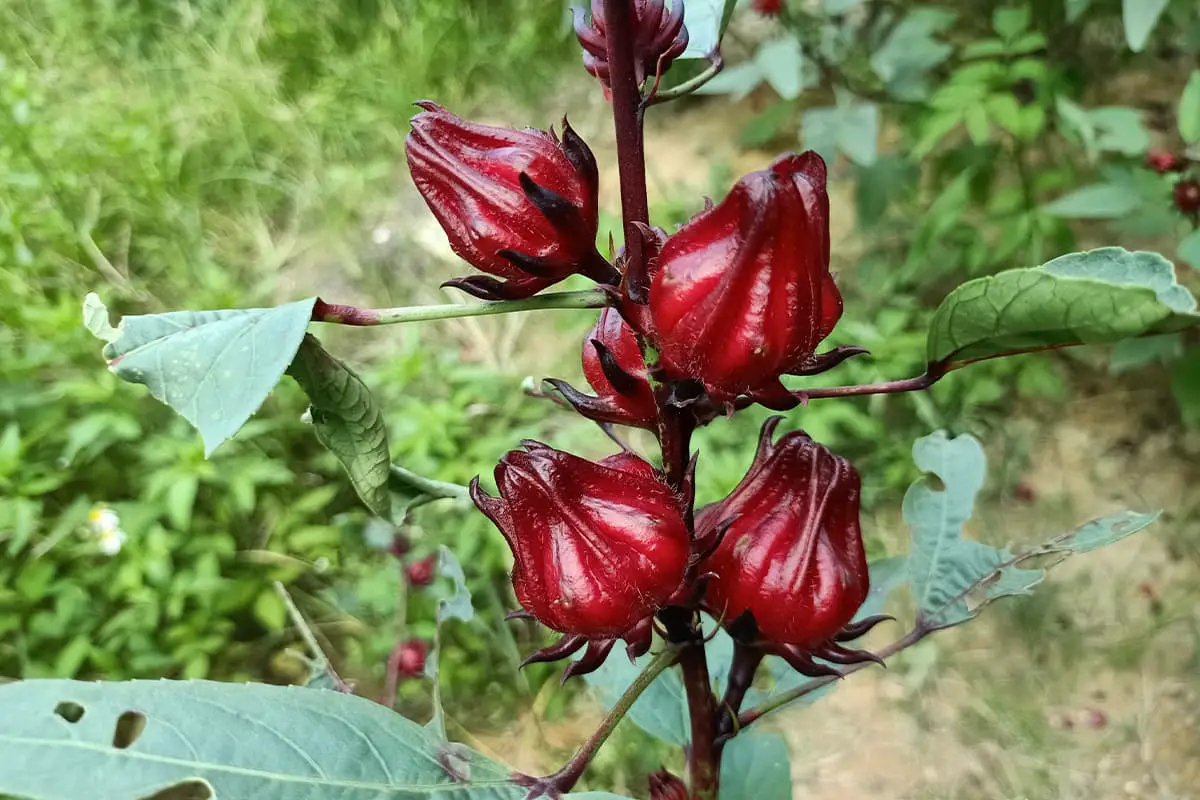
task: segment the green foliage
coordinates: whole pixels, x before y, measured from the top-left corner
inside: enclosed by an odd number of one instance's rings
[[[285,800],[380,798],[415,800],[453,795],[468,800],[520,800],[528,791],[510,782],[511,771],[460,745],[449,744],[436,734],[367,699],[324,690],[245,684],[146,681],[95,684],[46,679],[0,686],[0,740],[8,757],[0,764],[0,792],[41,800],[74,800],[83,796],[105,800],[147,796],[170,788],[181,796],[220,797],[272,796]],[[232,731],[236,731],[236,747],[230,747]]]
[[[719,800],[790,800],[793,796],[787,743],[779,734],[759,731],[749,731],[730,742],[725,748],[722,760],[720,781]]]

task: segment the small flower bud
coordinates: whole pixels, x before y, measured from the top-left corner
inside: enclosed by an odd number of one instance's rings
[[[758,451],[750,469],[728,498],[703,510],[697,522],[698,539],[721,525],[728,526],[703,568],[715,574],[709,586],[708,604],[714,616],[735,622],[748,612],[759,636],[798,655],[806,653],[832,659],[852,651],[842,651],[834,644],[866,598],[870,584],[859,522],[860,477],[850,464],[801,432],[792,432],[771,443],[778,416],[764,425]]]
[[[564,120],[561,140],[551,131],[510,129],[466,122],[435,103],[418,103],[423,111],[414,117],[407,141],[407,159],[415,185],[447,235],[454,252],[477,269],[497,277],[471,276],[447,282],[486,300],[525,298],[573,274],[582,273],[601,282],[617,283],[618,273],[596,252],[598,168],[591,150]]]
[[[416,588],[425,587],[432,583],[436,573],[437,555],[432,555],[423,559],[413,561],[405,565],[405,577],[410,586]]]
[[[640,86],[649,78],[665,73],[673,61],[686,50],[689,38],[684,22],[684,0],[671,0],[669,5],[663,0],[633,0],[634,24],[634,65],[636,82]],[[583,62],[586,70],[600,81],[608,96],[611,87],[607,48],[607,29],[604,9],[606,0],[591,0],[590,19],[585,18],[583,10],[577,7],[575,11],[574,29],[583,49]]]
[[[598,395],[589,397],[561,381],[550,381],[581,415],[598,422],[650,428],[655,427],[657,411],[646,365],[635,333],[614,307],[602,310],[596,325],[585,338],[582,350],[582,366],[585,377]]]
[[[699,213],[665,242],[654,271],[648,300],[654,340],[669,375],[677,379],[699,379],[713,398],[723,403],[740,394],[780,400],[789,396],[778,378],[784,374],[813,374],[822,362],[814,351],[839,321],[843,301],[830,273],[829,206],[824,162],[816,153],[782,156],[767,169],[751,173],[740,180],[720,204]]]

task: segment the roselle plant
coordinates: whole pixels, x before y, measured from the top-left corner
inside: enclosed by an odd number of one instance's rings
[[[485,302],[391,309],[352,307],[313,297],[269,309],[176,312],[127,317],[113,329],[97,296],[85,300],[85,322],[102,339],[111,370],[145,387],[196,425],[209,453],[238,430],[286,373],[307,392],[315,435],[340,458],[358,494],[373,513],[395,521],[423,502],[469,497],[513,550],[514,616],[531,618],[557,635],[526,662],[568,661],[562,679],[586,675],[609,707],[601,725],[560,769],[547,775],[521,775],[447,739],[437,682],[438,642],[404,641],[393,652],[392,678],[432,677],[435,715],[424,727],[354,693],[319,654],[312,688],[181,682],[90,683],[31,679],[0,687],[0,793],[32,798],[280,798],[559,797],[572,792],[615,727],[625,718],[683,749],[687,771],[646,776],[651,798],[789,798],[791,787],[784,744],[758,721],[789,704],[813,700],[839,680],[975,616],[994,599],[1029,593],[1051,564],[1144,529],[1155,514],[1124,511],[1014,552],[962,537],[985,473],[982,448],[970,435],[931,434],[913,447],[917,467],[941,480],[917,482],[903,500],[913,545],[909,554],[868,564],[858,517],[862,477],[851,464],[802,432],[805,405],[831,398],[927,390],[952,370],[1001,356],[1181,331],[1200,322],[1194,298],[1175,282],[1171,263],[1157,254],[1103,248],[969,282],[950,293],[932,318],[923,375],[876,384],[806,388],[804,379],[867,355],[859,346],[821,347],[844,313],[837,278],[831,273],[827,165],[816,153],[786,154],[743,178],[674,233],[655,227],[648,213],[643,118],[651,108],[693,91],[722,69],[718,43],[734,1],[594,0],[575,17],[585,65],[611,101],[619,162],[624,245],[606,255],[596,247],[598,167],[592,152],[564,118],[560,131],[506,129],[472,123],[429,101],[420,102],[406,150],[412,178],[458,255],[476,271],[448,282]],[[537,309],[599,309],[599,319],[580,347],[584,374],[594,394],[552,379],[553,398],[606,429],[619,451],[595,462],[539,442],[523,441],[494,467],[496,491],[435,482],[391,463],[385,425],[366,385],[308,332],[312,323],[370,326]],[[721,501],[697,508],[693,486],[705,459],[690,446],[694,431],[757,404],[786,413],[764,424],[755,458],[741,482]],[[441,604],[437,621],[471,616],[461,568],[444,548],[436,570],[457,587]],[[660,80],[673,61],[697,56],[710,65],[695,78],[666,90]],[[916,618],[903,626],[881,612],[890,593],[903,583],[909,587]],[[623,442],[622,426],[651,432],[658,452],[640,454]],[[585,275],[597,288],[570,292],[547,291],[570,275]],[[405,569],[414,585],[434,580],[426,563]],[[881,647],[861,641],[877,628],[893,634]]]

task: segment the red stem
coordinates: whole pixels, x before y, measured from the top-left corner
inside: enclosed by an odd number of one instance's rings
[[[632,0],[611,0],[604,4],[604,18],[607,35],[607,48],[621,194],[624,239],[627,256],[640,272],[644,259],[643,242],[636,224],[649,224],[641,92],[636,79],[634,58],[635,14]]]
[[[719,784],[720,750],[716,740],[717,709],[705,656],[704,643],[702,639],[687,646],[681,653],[680,658],[691,723],[691,742],[688,758],[690,785],[693,800],[716,800]]]

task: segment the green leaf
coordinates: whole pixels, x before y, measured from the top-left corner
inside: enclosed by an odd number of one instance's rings
[[[944,299],[932,318],[927,343],[929,363],[961,362],[1039,349],[1080,344],[1108,344],[1139,336],[1176,332],[1200,323],[1194,297],[1175,281],[1173,264],[1156,253],[1126,251],[1120,248],[1105,248],[1061,256],[1040,267],[1010,270],[964,283]]]
[[[1200,348],[1193,348],[1172,365],[1171,376],[1172,393],[1179,408],[1181,418],[1185,425],[1191,428],[1200,428]]]
[[[474,618],[474,610],[462,567],[451,551],[442,545],[438,551],[439,576],[451,580],[452,590],[438,599],[434,641],[426,660],[425,673],[433,682],[433,716],[427,726],[441,739],[446,739],[444,717],[439,680],[438,661],[442,623],[449,619],[454,619],[467,622]]]
[[[1139,198],[1128,190],[1126,186],[1110,183],[1103,183],[1086,186],[1068,193],[1043,206],[1043,211],[1053,216],[1081,219],[1114,219],[1130,213],[1138,204]]]
[[[630,709],[627,718],[648,734],[670,744],[686,746],[690,739],[690,725],[685,691],[677,670],[672,669],[664,672],[641,694]],[[650,656],[642,656],[634,665],[620,653],[614,653],[600,668],[586,675],[585,680],[595,690],[606,709],[611,709],[649,663]]]
[[[126,382],[145,384],[153,396],[170,406],[200,431],[208,456],[224,441],[233,436],[259,407],[281,378],[297,352],[309,323],[315,298],[310,298],[274,308],[212,311],[184,311],[124,317],[120,325],[121,336],[103,348],[111,370]]]
[[[930,71],[953,53],[953,47],[933,38],[952,24],[956,16],[953,12],[937,8],[915,8],[890,30],[886,38],[870,57],[871,67],[885,84],[888,92],[897,99],[911,101],[920,100],[928,94],[926,80]]]
[[[1180,243],[1177,250],[1178,258],[1196,270],[1200,270],[1200,228],[1189,233]]]
[[[985,456],[977,440],[967,434],[950,439],[941,431],[916,441],[912,453],[919,468],[941,480],[940,488],[926,478],[914,483],[903,500],[903,516],[912,533],[912,550],[909,557],[909,577],[917,607],[917,627],[927,631],[949,627],[972,619],[989,603],[1002,597],[1028,594],[1044,577],[1044,569],[1025,569],[1019,565],[1034,559],[1049,559],[1053,565],[1072,553],[1091,551],[1142,530],[1157,518],[1157,514],[1124,512],[1093,521],[1017,554],[962,537],[964,524],[969,520],[986,471]]]
[[[795,100],[805,88],[804,61],[799,41],[793,37],[789,36],[769,41],[760,46],[754,57],[754,62],[771,87],[785,100]]]
[[[1085,13],[1092,4],[1092,0],[1065,0],[1065,12],[1068,23],[1074,23]]]
[[[733,738],[724,748],[721,761],[719,800],[792,800],[792,785],[787,744],[779,734],[749,730]]]
[[[1030,13],[1028,8],[1024,6],[1016,7],[1003,7],[995,9],[993,13],[993,27],[996,33],[1003,39],[1007,41],[1013,39],[1028,28]]]
[[[1135,52],[1141,52],[1144,48],[1150,35],[1170,0],[1123,0],[1122,14],[1126,40],[1131,50]]]
[[[861,166],[870,166],[876,159],[879,128],[879,107],[872,103],[855,103],[849,98],[840,98],[837,106],[806,110],[802,116],[801,135],[805,147],[817,151],[828,162],[832,162],[837,150],[841,150],[854,163]]]
[[[83,317],[85,328],[96,337],[106,342],[113,342],[121,336],[120,331],[112,326],[109,317],[107,308],[96,293],[87,293],[83,303]]]
[[[318,440],[340,460],[361,500],[377,516],[388,518],[393,512],[389,493],[390,457],[386,426],[381,412],[364,382],[341,361],[327,352],[316,338],[309,333],[304,339],[288,371],[309,397],[311,418]]]
[[[759,86],[766,79],[757,63],[751,61],[726,68],[709,81],[695,90],[694,94],[709,95],[730,95],[736,100],[742,99]]]
[[[1181,136],[1186,144],[1190,146],[1200,142],[1200,70],[1193,70],[1180,98],[1178,106],[1178,128]]]
[[[707,58],[710,54],[718,51],[721,40],[732,16],[737,0],[685,0],[684,20],[689,36],[688,46],[680,58],[686,59],[697,58]]]
[[[1142,121],[1142,112],[1135,108],[1120,106],[1109,106],[1091,109],[1088,114],[1096,129],[1096,145],[1100,150],[1119,153],[1129,156],[1142,156],[1149,147],[1151,142],[1150,135]]]
[[[127,683],[88,683],[60,680],[39,680],[0,685],[0,793],[40,800],[125,800],[156,795],[171,786],[178,795],[289,800],[369,800],[461,797],[465,800],[522,800],[527,791],[508,782],[509,770],[459,745],[450,746],[420,726],[371,701],[350,695],[306,688],[205,682],[136,681]]]
[[[1171,363],[1183,353],[1183,339],[1181,334],[1167,334],[1158,336],[1150,336],[1118,342],[1112,349],[1109,360],[1109,370],[1111,374],[1119,374],[1154,363]]]

